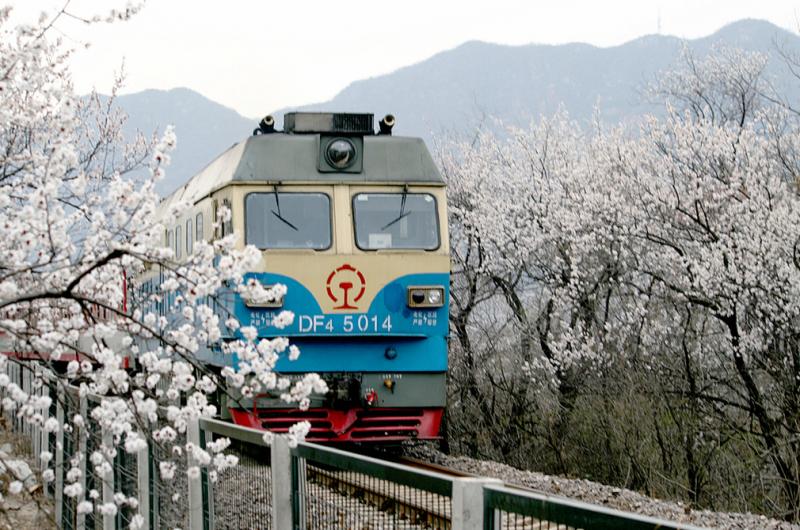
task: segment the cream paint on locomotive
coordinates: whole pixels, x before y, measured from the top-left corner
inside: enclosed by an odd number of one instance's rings
[[[168,246],[167,241],[166,232],[171,230],[174,245],[176,242],[176,228],[181,227],[181,241],[178,242],[181,246],[180,258],[175,259],[176,262],[186,261],[188,255],[187,238],[185,233],[187,221],[191,221],[191,225],[193,230],[192,237],[193,242],[197,240],[196,226],[197,220],[197,215],[202,213],[202,240],[211,241],[217,237],[212,228],[215,214],[213,201],[210,197],[206,197],[193,205],[189,208],[178,218],[171,217],[167,215],[170,204],[167,198],[159,207],[156,214],[164,228],[161,238],[163,246]]]
[[[356,313],[365,312],[378,292],[389,282],[399,277],[419,272],[450,273],[450,267],[445,188],[440,186],[408,186],[408,193],[426,193],[435,196],[439,221],[440,245],[438,249],[430,251],[395,249],[363,251],[354,244],[355,235],[352,214],[352,201],[355,194],[381,192],[402,193],[404,188],[396,185],[359,185],[346,184],[324,185],[294,185],[278,186],[278,192],[323,192],[331,197],[332,229],[332,243],[330,249],[319,251],[304,249],[267,249],[263,251],[261,264],[254,272],[268,272],[286,275],[298,281],[309,290],[324,313]],[[326,293],[327,280],[331,272],[346,263],[363,273],[366,290],[353,310],[333,309],[336,304]],[[222,196],[230,197],[233,207],[233,219],[234,229],[239,235],[239,246],[244,247],[244,197],[251,192],[273,192],[273,186],[235,185],[222,189],[215,197],[219,202]]]

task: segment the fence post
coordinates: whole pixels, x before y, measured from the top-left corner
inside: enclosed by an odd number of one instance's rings
[[[101,429],[102,443],[102,451],[105,456],[106,460],[110,460],[111,468],[105,476],[101,477],[102,483],[102,498],[104,504],[114,504],[114,457],[112,457],[110,451],[113,447],[113,433],[107,428]],[[108,514],[103,514],[103,530],[115,530],[116,526],[116,515]]]
[[[292,459],[291,451],[287,439],[281,436],[274,436],[271,445],[272,516],[272,529],[290,529],[294,528],[293,514]]]
[[[451,530],[484,530],[484,504],[483,497],[485,485],[502,485],[503,481],[496,479],[466,477],[453,479],[451,525]]]
[[[8,410],[4,407],[0,407],[2,413],[2,417],[6,420],[6,426],[8,429],[12,429],[13,425],[11,422],[11,417]],[[9,376],[9,380],[11,381],[11,367],[13,363],[10,359],[6,359],[6,362],[2,366],[1,372]],[[0,392],[0,396],[7,396],[8,392],[7,388]]]
[[[202,484],[199,474],[197,477],[187,477],[188,484],[189,526],[189,530],[203,530],[203,507]],[[187,443],[193,444],[197,447],[200,447],[200,439],[199,418],[193,418],[189,420],[187,427]],[[195,463],[191,454],[187,452],[187,469]]]
[[[210,480],[208,468],[202,468],[200,476],[202,490],[203,508],[203,516],[204,530],[215,530],[215,525],[214,490],[212,481]],[[213,442],[213,433],[204,429],[201,423],[200,434],[200,448],[207,451],[208,443]]]
[[[87,462],[89,457],[87,454],[87,440],[89,424],[88,411],[88,400],[86,396],[78,394],[79,405],[78,410],[79,415],[83,418],[83,426],[77,431],[78,437],[78,450],[82,457],[80,462],[81,478],[83,487],[83,491],[76,500],[76,505],[86,499],[88,482],[87,476],[88,466]],[[86,517],[85,513],[77,513],[76,522],[76,530],[84,530]]]
[[[137,461],[137,479],[138,501],[138,513],[144,518],[144,524],[141,530],[150,530],[150,475],[149,444],[148,446],[138,451],[136,455]]]
[[[45,423],[49,419],[50,411],[49,407],[42,411],[43,420],[40,432],[39,452],[35,456],[35,460],[39,467],[42,471],[46,468],[54,465],[54,462],[51,458],[46,467],[42,465],[41,456],[41,452],[49,451],[49,433],[44,428]],[[43,394],[50,396],[50,376],[49,372],[44,372]],[[44,486],[44,490],[47,495],[49,489],[46,483]]]
[[[22,370],[21,368],[21,387],[24,392],[30,396],[32,396],[29,373],[28,369]],[[21,419],[20,432],[23,436],[27,436],[30,424],[31,423],[22,418]]]
[[[55,517],[57,522],[57,526],[61,526],[63,522],[62,516],[63,510],[64,462],[64,433],[63,429],[64,421],[64,406],[65,393],[63,387],[57,386],[56,418],[58,423],[58,428],[55,434],[56,438],[55,449],[55,465],[54,469],[55,473]]]
[[[41,426],[32,421],[31,442],[32,454],[34,463],[37,469],[41,469],[39,465],[40,460],[38,456],[41,451],[41,449],[39,445],[41,440]],[[34,377],[33,381],[41,383],[38,365],[34,365]],[[33,394],[39,398],[43,395],[42,386],[36,386]]]

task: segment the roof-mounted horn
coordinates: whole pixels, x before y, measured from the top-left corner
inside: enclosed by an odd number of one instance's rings
[[[266,134],[275,133],[275,121],[273,115],[266,115],[259,123],[259,127],[253,130],[253,135]]]
[[[396,122],[395,117],[391,114],[387,114],[379,123],[379,135],[392,135],[392,129]]]

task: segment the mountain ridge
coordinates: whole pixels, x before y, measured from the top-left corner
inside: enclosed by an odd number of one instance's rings
[[[588,124],[594,117],[595,110],[599,105],[602,121],[612,124],[639,120],[645,114],[660,114],[664,108],[647,101],[641,95],[642,87],[660,71],[675,66],[685,45],[695,55],[704,55],[716,45],[766,53],[771,57],[767,75],[774,76],[787,86],[791,97],[800,102],[800,82],[781,69],[776,46],[781,45],[800,50],[800,37],[767,21],[744,18],[726,25],[710,35],[691,40],[669,35],[650,34],[614,46],[600,47],[585,43],[508,45],[472,40],[391,72],[351,82],[328,101],[279,109],[273,113],[280,128],[284,112],[311,110],[373,112],[377,117],[390,113],[397,117],[396,134],[421,137],[428,141],[435,137],[469,134],[479,127],[489,126],[489,117],[506,124],[524,126],[532,120],[564,108],[577,123]],[[141,130],[149,133],[170,122],[176,125],[178,148],[173,155],[173,163],[159,189],[161,193],[169,193],[230,145],[245,138],[256,127],[258,119],[248,118],[184,86],[167,90],[155,89],[119,96],[117,102],[131,117],[125,131]]]

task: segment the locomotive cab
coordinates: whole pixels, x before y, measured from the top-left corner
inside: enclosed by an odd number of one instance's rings
[[[274,131],[274,120],[264,119],[253,136],[229,149],[165,202],[188,199],[196,206],[186,219],[172,221],[175,228],[165,234],[165,244],[187,245],[190,227],[194,237],[210,237],[206,230],[197,230],[197,219],[211,219],[215,207],[225,203],[233,214],[221,231],[239,234],[239,245],[256,245],[263,255],[259,266],[245,275],[267,286],[283,283],[288,289],[283,299],[259,304],[231,292],[220,296],[220,319],[231,313],[244,325],[254,326],[262,338],[285,336],[301,351],[298,359],[282,351],[275,371],[296,378],[313,371],[325,378],[330,392],[313,398],[307,410],[281,400],[279,394],[265,394],[229,403],[229,413],[235,423],[282,433],[299,420],[312,423],[308,440],[340,442],[392,441],[437,438],[446,396],[449,264],[446,200],[444,182],[421,139],[391,136],[394,117],[386,116],[375,134],[372,114],[290,113],[285,116],[283,132]],[[219,368],[238,362],[212,344],[197,355]],[[272,322],[284,309],[294,313],[293,323],[281,330]]]

